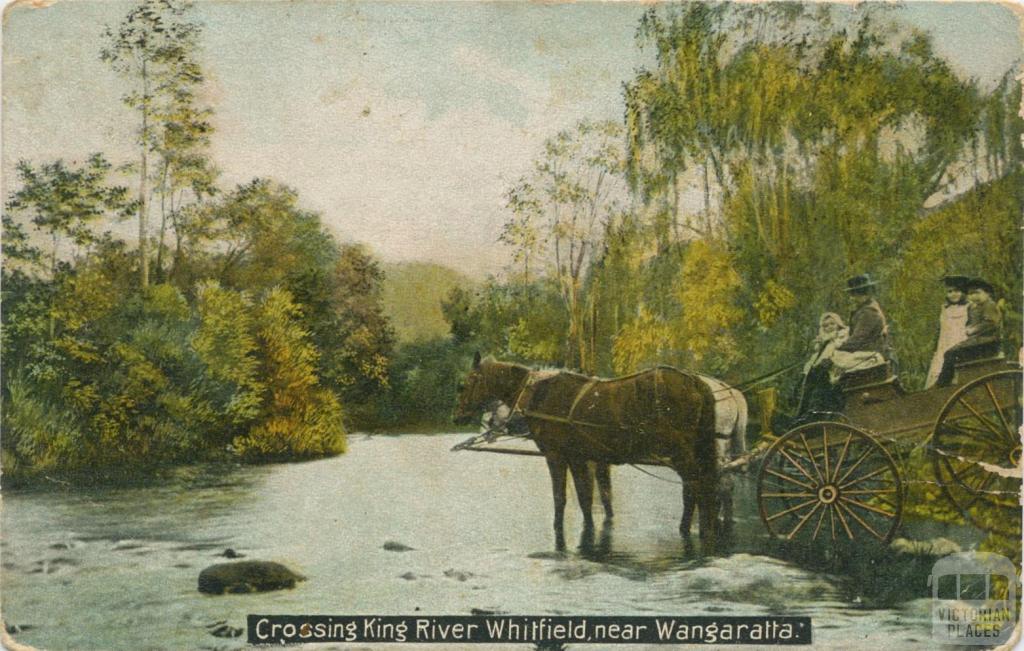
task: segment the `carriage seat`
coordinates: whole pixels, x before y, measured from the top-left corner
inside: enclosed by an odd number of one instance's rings
[[[1001,352],[994,356],[968,360],[955,365],[954,384],[965,384],[975,379],[990,373],[1004,370],[1007,366],[1006,355]]]
[[[854,403],[867,404],[886,401],[904,394],[904,391],[898,380],[893,362],[889,360],[883,364],[862,370],[847,373],[839,380],[839,388],[843,392],[847,405]]]

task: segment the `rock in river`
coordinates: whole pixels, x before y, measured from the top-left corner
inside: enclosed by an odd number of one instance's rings
[[[244,558],[245,554],[240,553],[236,552],[233,548],[227,548],[220,554],[217,556],[222,556],[231,559]]]
[[[279,563],[266,561],[241,561],[230,563],[221,563],[210,566],[201,571],[198,580],[198,590],[203,593],[214,594],[260,592],[289,588],[293,588],[298,581],[306,579]]]

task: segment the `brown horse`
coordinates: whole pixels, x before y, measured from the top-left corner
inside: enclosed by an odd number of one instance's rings
[[[715,455],[715,397],[707,385],[697,376],[663,366],[619,379],[599,380],[569,372],[533,373],[525,366],[488,359],[481,362],[478,354],[461,390],[453,418],[456,423],[469,423],[494,401],[502,401],[526,417],[533,440],[546,459],[551,477],[555,509],[554,524],[557,547],[564,548],[564,518],[567,469],[572,473],[586,528],[592,530],[592,483],[586,462],[598,463],[598,484],[610,490],[610,479],[600,468],[609,464],[635,463],[654,458],[665,460],[695,492],[700,518],[700,536],[706,548],[714,548],[717,478]]]

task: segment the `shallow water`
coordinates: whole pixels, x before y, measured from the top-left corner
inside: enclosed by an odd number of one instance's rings
[[[23,627],[16,640],[48,650],[239,649],[245,640],[212,637],[208,626],[220,621],[244,629],[246,613],[303,614],[470,614],[473,609],[519,614],[698,615],[808,615],[813,620],[815,648],[931,649],[927,576],[898,603],[872,609],[869,590],[796,559],[768,542],[752,501],[753,487],[749,478],[738,481],[736,541],[725,555],[705,559],[687,550],[676,531],[682,500],[673,474],[657,468],[652,472],[673,481],[660,481],[627,466],[613,469],[615,525],[600,532],[594,547],[553,552],[550,486],[545,464],[536,458],[447,451],[465,435],[366,437],[356,435],[345,456],[308,463],[233,468],[192,468],[149,486],[82,491],[16,492],[3,496],[2,603],[4,621]],[[197,574],[229,546],[251,559],[280,561],[309,578],[292,590],[250,595],[206,596],[196,591]],[[565,534],[570,541],[579,536],[580,513],[570,497]],[[969,531],[929,531],[970,544]],[[402,552],[383,549],[388,541],[414,548]]]

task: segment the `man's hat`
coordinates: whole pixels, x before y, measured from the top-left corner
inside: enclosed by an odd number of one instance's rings
[[[967,286],[970,281],[969,277],[962,275],[951,275],[943,276],[942,281],[945,286],[963,291],[966,291]]]
[[[871,278],[870,274],[861,274],[848,279],[846,283],[847,286],[845,291],[851,293],[862,293],[878,284],[875,280]]]
[[[966,284],[966,290],[978,289],[982,289],[992,296],[994,293],[994,289],[992,285],[982,278],[971,278]]]

